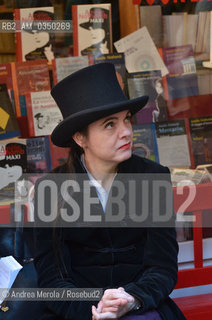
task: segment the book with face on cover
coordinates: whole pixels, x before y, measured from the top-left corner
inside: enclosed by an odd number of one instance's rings
[[[22,8],[14,10],[14,20],[20,21],[21,25],[21,31],[15,33],[16,41],[16,55],[17,61],[25,61],[45,59],[49,62],[54,58],[54,33],[47,30],[42,30],[38,22],[43,21],[51,22],[54,18],[54,7],[36,7],[34,8]]]
[[[62,119],[62,115],[56,103],[52,97],[49,91],[41,91],[39,92],[32,92],[26,94],[27,114],[28,123],[29,129],[29,133],[31,137],[40,136],[51,135],[52,131],[56,126]]]
[[[19,184],[24,183],[24,178],[23,174],[27,173],[27,164],[26,143],[26,139],[13,138],[12,139],[2,140],[0,142],[0,178],[1,176],[0,183],[0,205],[3,204],[13,203],[17,197],[22,197],[21,190],[15,188],[16,181],[19,181]],[[18,193],[14,194],[17,189]]]
[[[0,84],[0,140],[20,136],[20,132],[17,120],[14,113],[11,101],[9,97],[9,96],[6,84]]]
[[[73,35],[74,56],[88,55],[92,54],[96,56],[99,56],[103,54],[113,53],[112,42],[112,27],[111,8],[111,4],[107,3],[102,4],[97,4],[75,5],[72,6]]]
[[[37,61],[13,62],[11,64],[12,71],[13,89],[13,93],[15,104],[16,113],[17,117],[24,116],[27,114],[26,109],[25,93],[50,90],[51,89],[48,65],[46,60],[35,60]]]
[[[162,121],[168,121],[166,104],[163,93],[163,89],[161,71],[157,70],[153,70],[153,71],[129,73],[128,80],[128,88],[130,100],[131,99],[137,98],[145,95],[149,97],[149,99],[145,107],[140,110],[140,111],[135,114],[136,124],[147,123]]]
[[[147,28],[145,26],[115,42],[114,43],[115,47],[118,52],[124,52],[125,54],[126,67],[128,72],[130,73],[146,71],[160,70],[163,77],[168,74],[168,70],[163,61],[149,33]]]

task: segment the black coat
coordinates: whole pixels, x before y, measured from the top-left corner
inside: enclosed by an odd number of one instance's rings
[[[59,288],[104,288],[102,289],[124,287],[126,291],[139,299],[142,304],[142,308],[136,311],[132,311],[133,314],[141,314],[152,309],[156,309],[164,320],[186,319],[178,308],[169,297],[177,282],[177,262],[178,246],[176,240],[176,233],[174,228],[168,227],[164,228],[70,228],[62,229],[62,249],[56,259],[52,243],[51,229],[36,229],[37,248],[35,264],[38,274],[39,287]],[[48,301],[49,315],[52,313],[56,315],[55,319],[88,320],[92,319],[91,310],[91,305],[97,305],[97,301]],[[133,156],[130,159],[120,164],[118,172],[123,173],[165,173],[169,175],[169,169],[144,158]],[[75,171],[81,173],[85,172],[80,162]],[[100,214],[104,214],[101,205],[95,207]],[[64,166],[55,170],[59,172],[67,172]],[[44,319],[54,319],[51,316]],[[57,228],[57,233],[61,233]]]

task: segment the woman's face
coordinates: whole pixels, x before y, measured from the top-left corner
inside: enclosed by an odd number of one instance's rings
[[[89,27],[90,32],[91,36],[91,43],[94,44],[100,43],[105,37],[105,30],[101,28],[95,28]]]
[[[37,48],[40,48],[46,45],[49,41],[50,37],[48,32],[35,32],[34,35],[35,44]]]
[[[88,161],[92,161],[92,163],[98,163],[104,164],[108,166],[109,162],[112,165],[117,165],[121,162],[131,157],[132,151],[132,139],[133,135],[131,121],[131,115],[130,111],[126,110],[111,115],[94,122],[88,126],[87,132],[86,136],[84,135],[81,141],[81,147],[83,148],[85,155],[85,159]]]

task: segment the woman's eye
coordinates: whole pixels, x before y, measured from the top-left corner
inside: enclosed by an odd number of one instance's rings
[[[125,122],[130,122],[132,117],[133,116],[130,115],[126,116],[125,120],[127,121]]]
[[[109,128],[109,129],[113,127],[113,122],[110,122],[106,124],[105,128]]]

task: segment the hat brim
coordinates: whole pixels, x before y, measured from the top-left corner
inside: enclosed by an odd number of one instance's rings
[[[124,102],[108,105],[103,106],[89,110],[85,110],[74,114],[68,117],[59,123],[53,131],[51,135],[51,139],[53,143],[57,146],[62,147],[69,147],[70,142],[71,138],[75,132],[82,130],[90,124],[102,118],[115,113],[120,112],[124,110],[130,110],[134,114],[143,108],[146,104],[148,100],[148,96],[144,96],[135,99],[129,100],[124,101]]]

